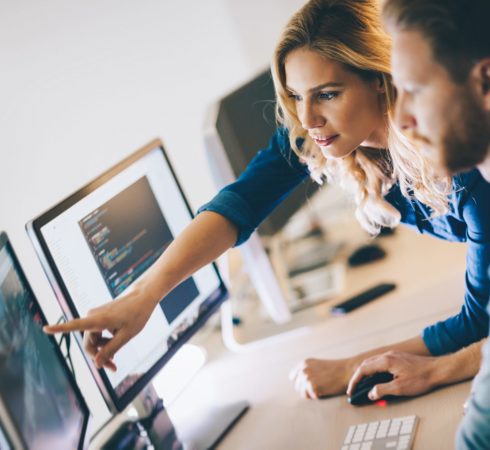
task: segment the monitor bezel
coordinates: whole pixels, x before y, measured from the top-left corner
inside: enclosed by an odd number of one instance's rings
[[[56,340],[54,336],[46,335],[51,342],[62,367],[66,374],[70,385],[74,392],[81,407],[83,415],[83,420],[78,448],[79,450],[83,450],[88,447],[89,439],[88,433],[91,416],[90,411],[86,402],[73,374],[69,368]],[[2,231],[0,234],[0,251],[5,248],[12,259],[14,267],[23,285],[35,304],[40,316],[41,322],[44,326],[48,324],[42,308],[31,286],[19,261],[12,245],[6,233]],[[27,446],[21,432],[18,428],[17,422],[13,418],[5,403],[0,399],[1,403],[0,410],[0,418],[4,421],[3,426],[3,430],[14,447],[16,448],[20,445],[27,450]]]
[[[26,228],[45,272],[49,280],[56,297],[63,311],[68,319],[80,318],[77,309],[59,272],[41,232],[43,226],[124,170],[136,161],[157,148],[160,150],[171,173],[189,214],[189,220],[193,219],[194,215],[166,152],[161,140],[157,138],[112,167],[72,194],[48,210],[26,224]],[[171,358],[183,344],[187,342],[197,331],[218,309],[228,297],[228,292],[223,280],[215,263],[211,263],[219,281],[219,285],[203,303],[210,303],[209,307],[201,314],[193,324],[180,335],[177,341],[142,377],[121,396],[117,395],[104,370],[96,368],[94,362],[84,350],[82,333],[75,332],[76,341],[80,347],[96,383],[109,409],[114,413],[122,412],[137,396],[159,371]]]

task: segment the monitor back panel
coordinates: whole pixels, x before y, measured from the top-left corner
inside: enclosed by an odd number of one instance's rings
[[[267,148],[269,141],[276,130],[275,109],[275,93],[270,71],[267,70],[225,97],[220,101],[216,120],[216,130],[222,143],[236,178],[240,175],[259,150]],[[305,204],[307,200],[317,190],[317,185],[310,179],[299,185],[273,212],[259,227],[259,233],[263,235],[272,235],[281,229],[292,215]]]

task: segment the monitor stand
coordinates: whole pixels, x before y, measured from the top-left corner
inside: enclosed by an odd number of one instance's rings
[[[238,402],[218,407],[213,407],[206,411],[197,411],[192,408],[188,408],[189,414],[185,418],[185,423],[172,420],[163,404],[163,400],[159,398],[153,386],[150,383],[133,403],[140,417],[139,422],[145,430],[155,450],[206,450],[215,448],[241,417],[245,414],[249,407],[249,403],[245,401]]]
[[[254,240],[254,246],[258,255],[262,251],[265,255],[260,266],[260,258],[239,259],[236,252],[231,256],[227,266],[220,265],[221,272],[230,287],[230,299],[221,305],[221,328],[224,345],[231,351],[241,353],[252,351],[281,342],[286,345],[286,341],[297,338],[310,332],[311,324],[319,320],[315,314],[309,321],[304,315],[298,319],[293,313],[299,312],[325,302],[339,294],[342,289],[345,270],[343,264],[335,263],[334,259],[342,245],[342,241],[333,241],[325,239],[324,233],[314,230],[303,235],[299,235],[293,239],[289,238],[282,233],[278,233],[267,242],[267,253],[259,240]],[[281,298],[276,302],[266,302],[262,291],[258,290],[258,283],[253,281],[252,274],[262,277],[262,282],[269,286],[276,285],[277,295],[273,298]],[[281,305],[289,309],[290,321],[280,321],[271,314],[271,305]],[[247,305],[235,313],[232,306],[234,299],[237,303],[248,300]],[[264,306],[273,322],[262,317],[260,305]],[[240,324],[241,330],[235,327],[236,322]],[[265,266],[269,266],[269,271],[262,270]],[[261,239],[255,234],[251,238]]]

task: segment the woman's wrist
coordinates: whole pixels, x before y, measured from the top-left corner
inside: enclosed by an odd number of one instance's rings
[[[151,307],[152,309],[156,307],[163,297],[163,295],[160,295],[158,287],[155,283],[151,281],[146,279],[146,277],[142,277],[142,278],[133,284],[131,294],[140,300],[139,301]]]

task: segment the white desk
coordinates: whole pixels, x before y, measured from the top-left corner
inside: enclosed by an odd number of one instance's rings
[[[306,400],[299,397],[288,378],[289,370],[299,361],[307,357],[339,358],[417,335],[424,326],[457,312],[463,300],[464,284],[464,246],[452,244],[416,234],[408,230],[399,230],[397,237],[385,243],[393,248],[389,257],[375,264],[358,269],[351,277],[357,283],[349,288],[353,293],[379,281],[396,281],[400,287],[386,296],[344,317],[329,317],[325,304],[297,314],[297,324],[309,324],[305,334],[264,348],[252,353],[232,354],[225,349],[217,331],[207,338],[206,343],[209,353],[209,361],[169,410],[175,418],[183,418],[191,404],[194,410],[204,404],[219,404],[245,399],[251,402],[251,409],[237,424],[219,446],[219,450],[296,450],[339,449],[349,425],[387,418],[415,414],[421,418],[413,448],[417,450],[449,449],[453,447],[454,434],[462,413],[462,406],[469,390],[469,382],[442,389],[418,398],[391,403],[385,408],[374,405],[358,408],[348,405],[345,395],[323,400]]]
[[[315,326],[328,323],[329,327],[335,329],[334,338],[336,342],[344,342],[347,338],[344,327],[347,319],[347,325],[351,330],[350,337],[355,338],[357,334],[352,334],[352,329],[357,329],[362,335],[385,327],[380,321],[384,319],[394,325],[420,319],[443,308],[449,309],[452,304],[444,301],[436,285],[444,283],[446,279],[453,279],[462,294],[454,299],[454,305],[461,306],[463,299],[466,245],[446,242],[427,235],[421,235],[410,229],[400,226],[394,235],[382,238],[377,241],[380,246],[386,250],[387,256],[379,261],[346,270],[344,288],[340,295],[325,302],[294,314],[294,320],[284,325],[278,325],[267,319],[255,311],[246,311],[243,325],[235,329],[236,341],[245,343],[252,340],[303,326]],[[393,282],[397,284],[397,289],[383,297],[383,300],[373,302],[345,318],[331,317],[328,307],[381,282]],[[349,253],[367,238],[352,219],[328,234],[336,233],[333,237],[338,240],[347,242],[338,259],[345,262]],[[312,350],[321,351],[324,344],[311,342]],[[433,285],[433,292],[429,292]]]

